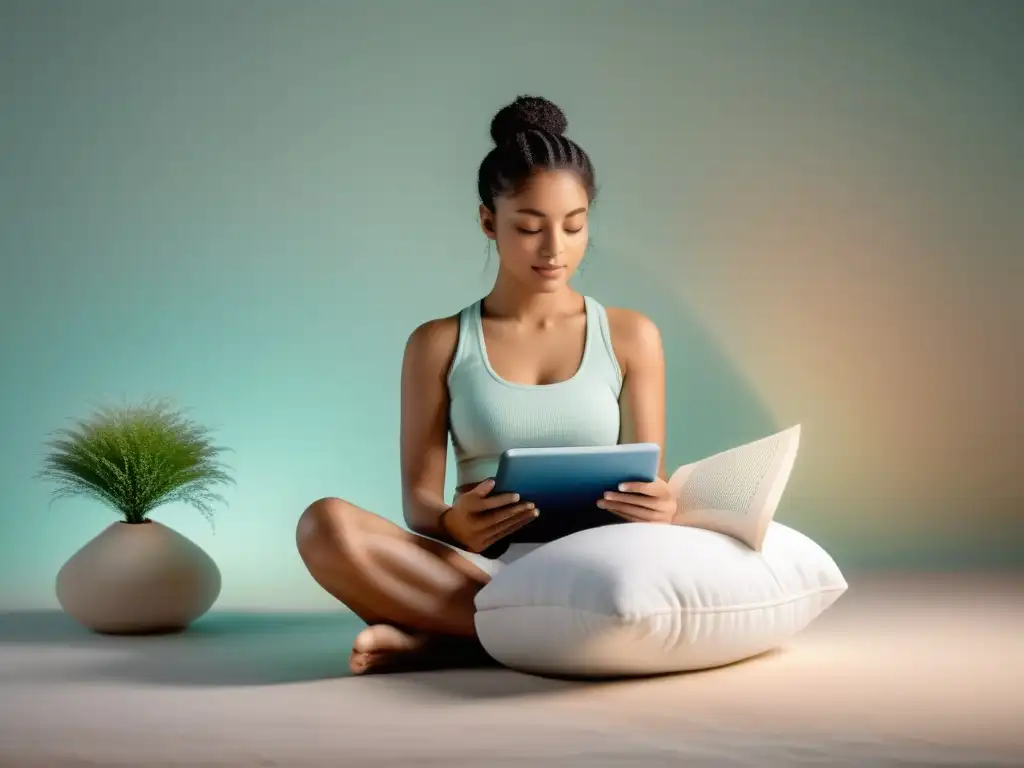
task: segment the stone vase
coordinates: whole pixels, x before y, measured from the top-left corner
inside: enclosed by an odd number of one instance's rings
[[[107,634],[143,634],[179,632],[208,611],[218,597],[221,587],[221,574],[214,561],[194,542],[163,524],[151,520],[140,523],[114,522],[73,555],[59,571],[56,582],[56,596],[63,610],[81,624],[95,632]]]

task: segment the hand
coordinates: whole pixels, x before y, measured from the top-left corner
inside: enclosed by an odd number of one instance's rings
[[[604,494],[604,498],[597,502],[598,507],[614,513],[631,522],[643,522],[672,523],[677,512],[677,500],[667,481],[660,477],[652,482],[637,482],[620,484],[618,492],[611,491]]]
[[[457,496],[452,506],[441,516],[440,525],[457,543],[471,552],[478,553],[527,524],[537,517],[538,513],[532,502],[521,502],[518,494],[508,493],[487,497],[494,487],[494,479],[488,479],[471,489]]]

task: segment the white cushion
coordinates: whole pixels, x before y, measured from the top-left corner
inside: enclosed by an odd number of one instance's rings
[[[846,591],[848,585],[833,559],[818,544],[797,531],[774,521],[768,528],[760,553],[731,537],[708,530],[654,523],[627,523],[586,530],[546,544],[504,567],[476,596],[476,627],[483,646],[498,663],[526,672],[572,676],[628,676],[693,670],[731,663],[773,649],[803,629]]]
[[[801,428],[798,424],[775,434],[716,454],[680,467],[673,472],[669,484],[678,501],[677,523],[719,532],[731,536],[756,550],[761,548],[765,533],[774,516],[794,465],[800,441]]]

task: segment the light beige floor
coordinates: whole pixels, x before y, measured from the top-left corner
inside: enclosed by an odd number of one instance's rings
[[[57,612],[0,616],[0,765],[7,766],[328,766],[705,766],[947,766],[1024,765],[1024,576],[849,576],[852,589],[815,624],[780,652],[718,670],[658,679],[605,684],[544,680],[496,668],[357,678],[343,676],[348,644],[360,624],[345,616],[211,614],[184,635],[160,638],[99,638],[80,631]]]

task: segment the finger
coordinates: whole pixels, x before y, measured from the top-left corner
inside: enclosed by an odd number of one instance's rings
[[[533,511],[536,508],[534,502],[523,502],[488,511],[484,514],[481,514],[485,524],[485,530],[524,513]]]
[[[630,493],[606,492],[603,500],[631,505],[644,507],[649,509],[656,510],[661,506],[661,500],[653,497],[639,494]]]
[[[486,497],[493,489],[495,485],[495,478],[488,478],[480,483],[471,490],[471,493],[481,497]]]
[[[501,539],[506,537],[533,521],[539,514],[539,510],[532,510],[501,524],[485,538],[485,543],[482,549],[486,549],[493,544]]]
[[[656,496],[660,495],[658,483],[650,482],[625,482],[618,485],[618,491],[624,493],[640,494],[647,496]]]
[[[640,522],[647,521],[653,521],[661,519],[664,516],[658,511],[642,506],[619,501],[608,501],[602,500],[597,503],[597,506],[613,513],[628,520]]]
[[[474,513],[486,513],[502,507],[510,505],[520,501],[520,496],[516,493],[504,493],[482,499],[475,504]]]

